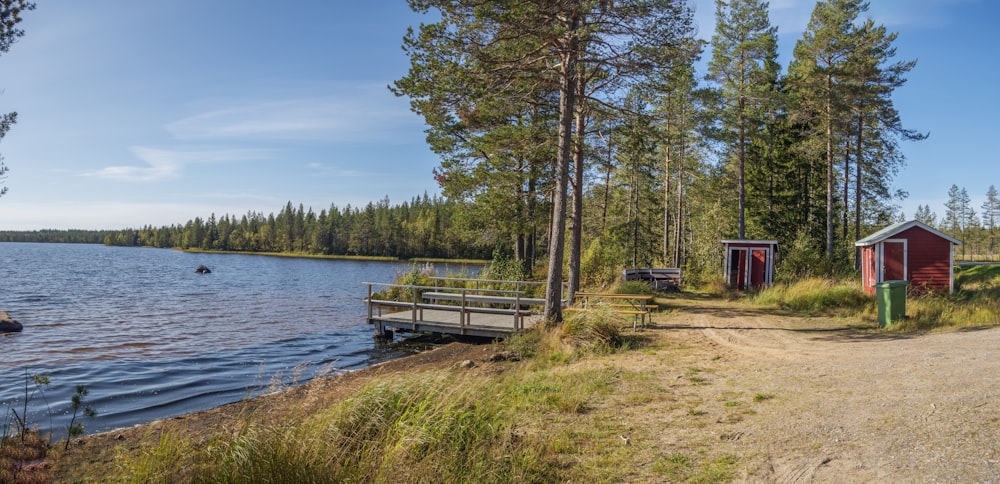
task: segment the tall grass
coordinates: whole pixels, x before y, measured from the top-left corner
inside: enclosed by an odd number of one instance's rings
[[[159,443],[137,455],[117,455],[117,471],[123,480],[134,482],[540,482],[566,481],[565,452],[576,452],[552,441],[565,441],[565,434],[553,435],[545,431],[544,415],[585,414],[594,400],[610,395],[622,372],[609,368],[574,368],[564,363],[589,352],[606,353],[623,345],[616,325],[593,319],[577,322],[570,328],[539,329],[517,337],[502,349],[535,356],[529,364],[515,365],[502,374],[486,375],[448,369],[383,375],[341,401],[321,411],[276,425],[260,423],[248,415],[240,428],[215,438],[209,445],[194,445],[175,437],[161,436]]]
[[[492,396],[499,395],[482,381],[465,381],[446,371],[384,378],[365,387],[354,396],[318,414],[285,426],[249,427],[236,438],[217,447],[209,459],[220,464],[196,476],[192,480],[212,482],[417,482],[439,479],[443,482],[517,482],[535,479],[547,471],[538,462],[538,453],[529,440],[515,438],[510,424],[513,420],[502,399],[482,397],[483,392]]]
[[[754,302],[765,305],[771,305],[786,309],[814,314],[860,315],[873,307],[873,299],[863,291],[856,280],[834,280],[822,278],[806,278],[795,282],[777,284],[762,291],[753,297]]]
[[[1000,264],[960,268],[956,275],[956,290],[954,294],[906,295],[906,318],[890,326],[888,330],[902,332],[931,330],[941,328],[953,328],[991,326],[1000,324]],[[753,302],[811,314],[835,314],[843,316],[860,316],[874,320],[876,313],[875,301],[863,292],[857,280],[836,280],[816,278],[808,278],[796,282],[779,284],[763,291],[753,297]]]
[[[622,347],[625,341],[620,330],[620,325],[610,308],[603,308],[572,314],[563,322],[561,339],[585,348],[589,351],[600,354],[610,352]]]
[[[983,265],[959,268],[955,278],[956,292],[950,296],[941,294],[909,299],[906,308],[907,318],[892,328],[899,331],[916,330],[926,330],[945,327],[970,327],[991,326],[1000,324],[1000,265]]]

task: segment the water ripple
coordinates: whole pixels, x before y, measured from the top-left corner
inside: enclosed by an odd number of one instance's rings
[[[100,414],[95,420],[84,422],[89,431],[107,430],[205,409],[254,395],[274,384],[285,385],[305,381],[321,371],[358,368],[395,355],[373,348],[371,328],[364,323],[363,280],[388,281],[407,269],[404,264],[354,261],[333,261],[216,254],[190,254],[171,250],[123,248],[83,245],[0,243],[0,308],[24,324],[24,332],[1,338],[0,417],[6,416],[9,406],[23,403],[25,375],[47,374],[52,382],[42,394],[52,407],[51,419],[39,399],[29,417],[44,430],[61,431],[69,421],[69,400],[76,385],[85,385],[90,393],[86,401]],[[213,274],[197,275],[192,270],[201,263],[213,268]]]

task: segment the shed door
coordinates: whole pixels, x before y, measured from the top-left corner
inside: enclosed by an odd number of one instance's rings
[[[883,255],[882,260],[883,274],[882,281],[899,280],[906,280],[906,246],[905,241],[897,241],[887,240],[883,242]]]
[[[863,288],[871,295],[875,295],[874,287],[877,281],[876,276],[878,273],[876,269],[876,259],[875,255],[876,251],[876,246],[868,246],[862,248],[862,272]]]
[[[747,249],[730,247],[729,250],[728,274],[730,287],[741,291],[746,289],[746,279],[747,273],[746,269],[747,257]]]
[[[766,249],[751,249],[750,266],[750,286],[757,289],[764,287],[766,282],[766,273],[767,251]]]

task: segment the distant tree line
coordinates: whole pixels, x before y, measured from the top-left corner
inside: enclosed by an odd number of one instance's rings
[[[939,219],[937,213],[928,205],[919,205],[914,215],[914,219],[936,228],[949,235],[963,241],[963,245],[956,249],[956,256],[960,259],[994,261],[1000,259],[1000,213],[1000,195],[994,185],[989,186],[979,212],[972,205],[971,198],[966,189],[953,184],[948,193],[948,199],[944,205],[945,209],[944,216]]]
[[[226,214],[219,217],[212,213],[206,220],[198,216],[182,225],[129,229],[107,233],[102,240],[106,245],[196,249],[243,252],[266,252],[339,255],[385,256],[392,257],[489,258],[494,247],[490,233],[483,231],[473,233],[460,230],[454,221],[460,205],[444,198],[425,195],[393,206],[388,198],[359,207],[333,205],[317,213],[301,204],[296,207],[289,201],[277,214],[250,213],[240,216]]]
[[[68,243],[101,244],[104,240],[109,231],[97,230],[39,230],[35,231],[0,231],[0,242],[31,242],[54,243]]]

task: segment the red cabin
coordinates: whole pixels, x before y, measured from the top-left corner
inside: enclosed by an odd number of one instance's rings
[[[954,286],[954,245],[962,245],[962,242],[916,220],[891,225],[855,243],[861,250],[862,288],[871,295],[875,295],[875,284],[892,280],[905,280],[909,282],[909,292],[922,293],[931,291],[952,293]]]
[[[737,290],[758,289],[768,287],[773,284],[775,268],[775,258],[778,242],[774,240],[720,240],[724,247],[724,276],[729,286]]]

